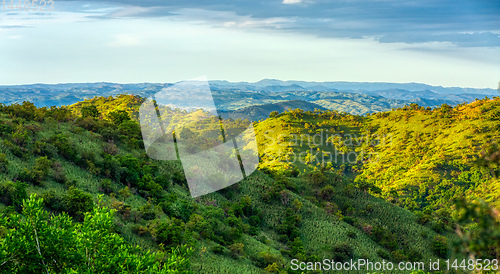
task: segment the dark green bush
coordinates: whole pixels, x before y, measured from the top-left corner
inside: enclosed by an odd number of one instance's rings
[[[406,261],[408,260],[408,256],[402,251],[404,250],[396,250],[391,252],[391,256],[392,260],[396,261],[397,262],[401,262]]]
[[[2,153],[0,153],[0,173],[4,173],[8,171],[8,166],[9,162],[6,156],[6,154]]]
[[[432,244],[432,249],[434,253],[435,254],[440,257],[442,258],[446,258],[448,257],[449,249],[448,240],[446,237],[439,235],[438,235],[433,239]]]
[[[9,206],[15,206],[16,210],[20,210],[22,204],[22,200],[28,198],[26,190],[27,185],[25,183],[17,181],[17,182],[8,181],[0,182],[0,198],[2,203]]]
[[[352,247],[346,243],[342,243],[333,247],[333,259],[337,262],[344,262],[349,260],[350,259],[354,258],[354,253]]]
[[[71,186],[67,192],[63,197],[63,202],[65,210],[72,216],[78,220],[82,220],[85,212],[88,212],[92,210],[94,206],[94,203],[91,194],[83,191],[73,186]]]
[[[384,250],[380,249],[378,250],[376,251],[378,252],[376,252],[378,256],[384,259],[389,260],[391,259],[391,254],[388,252]]]

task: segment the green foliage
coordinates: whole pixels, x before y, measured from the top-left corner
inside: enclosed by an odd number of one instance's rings
[[[235,243],[231,245],[227,248],[230,250],[232,256],[236,258],[238,258],[244,255],[244,244],[240,243]]]
[[[449,253],[449,247],[448,240],[446,237],[439,235],[438,235],[433,239],[432,244],[432,249],[434,253],[438,256],[442,258],[447,258]]]
[[[0,173],[4,173],[8,171],[8,166],[9,162],[6,156],[6,154],[2,153],[0,153]]]
[[[67,194],[63,198],[63,202],[65,207],[65,211],[69,213],[72,216],[80,220],[83,218],[85,213],[90,211],[94,208],[94,204],[93,199],[91,195],[73,186],[69,188]]]
[[[104,207],[95,207],[92,212],[85,213],[85,217],[83,223],[73,223],[67,214],[51,215],[42,209],[43,199],[38,199],[33,194],[29,199],[23,201],[23,215],[14,214],[0,218],[0,225],[8,231],[0,243],[0,270],[5,273],[100,273],[176,273],[187,269],[189,262],[185,259],[191,252],[190,248],[183,251],[175,250],[169,255],[162,251],[155,253],[147,252],[141,254],[140,249],[129,245],[117,234],[113,232],[113,212]]]
[[[108,119],[112,121],[112,123],[118,126],[124,122],[130,120],[130,118],[129,113],[123,110],[115,110],[117,111],[113,111],[108,114]]]
[[[153,223],[151,223],[150,228],[151,233],[157,242],[167,247],[174,247],[179,245],[188,243],[191,239],[191,233],[185,229],[185,223],[178,219],[174,218],[170,218],[164,221],[157,220]]]
[[[83,118],[87,118],[98,119],[100,114],[96,106],[94,105],[91,105],[87,106],[83,106],[81,109],[81,114]]]
[[[27,194],[26,189],[27,185],[25,183],[17,181],[17,182],[8,181],[0,182],[0,198],[2,203],[9,206],[12,206],[19,210],[21,207],[23,200],[27,198]]]
[[[279,112],[277,111],[273,111],[269,114],[269,118],[273,118],[277,116],[278,116]]]
[[[500,214],[498,210],[489,206],[488,204],[480,200],[475,200],[471,202],[468,202],[464,199],[458,199],[455,201],[457,220],[460,225],[458,231],[461,238],[455,245],[457,249],[468,253],[476,258],[500,259]]]
[[[497,109],[492,102],[480,102],[478,107],[465,105],[446,111],[427,111],[416,105],[399,110],[362,117],[334,111],[287,111],[270,119],[254,124],[261,158],[260,169],[234,186],[194,199],[190,197],[182,165],[177,161],[158,161],[149,159],[144,151],[136,112],[142,99],[126,95],[113,98],[96,98],[71,107],[72,114],[65,108],[40,109],[29,106],[9,108],[12,114],[0,110],[2,150],[8,160],[8,171],[0,174],[7,180],[0,196],[3,205],[12,206],[13,198],[19,210],[22,197],[34,192],[44,198],[44,207],[57,215],[69,214],[77,221],[85,221],[85,215],[104,205],[117,211],[110,226],[127,242],[151,250],[163,250],[189,244],[196,251],[188,268],[196,273],[257,273],[266,270],[273,272],[289,269],[289,259],[311,260],[340,257],[398,260],[434,260],[439,256],[432,251],[436,230],[448,239],[450,245],[459,238],[453,234],[458,216],[450,215],[450,201],[456,197],[483,197],[494,204],[500,186],[493,179],[495,147],[484,149],[484,157],[475,148],[496,135],[496,121],[487,117]],[[460,258],[475,250],[477,258],[497,256],[493,245],[482,245],[478,242],[482,237],[495,244],[495,238],[486,238],[485,234],[496,235],[494,222],[485,222],[491,229],[482,231],[478,226],[480,218],[475,218],[474,223],[460,222],[464,240],[462,254],[450,249],[447,256]],[[356,163],[341,163],[341,156],[326,163],[317,163],[315,153],[332,151],[333,147],[342,153],[366,151],[377,152],[380,157],[378,161],[362,158]],[[201,130],[194,125],[183,134],[194,140],[198,138],[213,138],[213,129]],[[77,117],[82,105],[94,105],[101,115],[98,119]],[[347,144],[348,134],[367,137],[370,142],[359,146]],[[308,144],[307,135],[328,138],[333,133],[341,137],[330,137],[327,145]],[[228,121],[228,136],[246,128],[240,120]],[[110,119],[115,110],[125,110],[130,119]],[[309,150],[309,164],[290,162],[293,153],[303,160]],[[387,136],[385,146],[374,145],[383,134],[392,135],[392,146]],[[478,157],[494,159],[481,167],[473,165]],[[304,137],[304,144],[293,146],[293,134]],[[97,206],[92,203],[101,192],[104,197]],[[168,110],[177,115],[193,115],[179,110]],[[4,213],[12,212],[14,207],[2,207]],[[146,253],[136,249],[134,255],[141,256]],[[36,112],[32,116],[22,108]],[[416,215],[400,207],[416,211]],[[45,267],[39,259],[37,267]],[[157,258],[163,266],[167,262]]]
[[[353,259],[354,253],[352,247],[346,243],[341,243],[343,244],[339,244],[333,247],[333,252],[334,256],[333,259],[338,262],[345,262],[351,259]]]

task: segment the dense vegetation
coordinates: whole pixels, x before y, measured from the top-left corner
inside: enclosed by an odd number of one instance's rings
[[[244,180],[228,188],[195,199],[191,199],[180,162],[151,160],[145,153],[137,117],[137,107],[142,101],[140,97],[126,95],[113,98],[94,98],[69,107],[37,108],[29,102],[0,107],[0,209],[3,215],[0,225],[0,271],[5,272],[81,272],[132,273],[153,271],[206,273],[229,272],[291,272],[290,259],[317,261],[327,258],[342,260],[364,258],[376,261],[426,261],[439,258],[465,258],[469,255],[492,258],[499,258],[498,214],[486,204],[474,199],[480,198],[494,204],[498,189],[494,171],[498,171],[498,147],[489,141],[498,136],[499,99],[479,101],[454,108],[445,105],[435,110],[423,109],[416,105],[369,116],[358,116],[332,111],[308,111],[296,110],[270,114],[271,118],[255,124],[261,157],[260,168]],[[333,147],[339,151],[331,161],[317,162],[317,151],[331,156]],[[193,129],[190,133],[195,138],[210,138],[213,132]],[[231,120],[224,124],[231,130],[241,129],[241,121]],[[317,145],[306,141],[309,134],[325,138]],[[340,160],[351,151],[357,152],[355,161]],[[358,141],[347,143],[348,134],[357,134]],[[381,136],[392,134],[392,143],[382,142]],[[362,152],[379,153],[377,160]],[[294,142],[294,138],[305,140],[301,145]],[[362,136],[370,141],[359,141]]]

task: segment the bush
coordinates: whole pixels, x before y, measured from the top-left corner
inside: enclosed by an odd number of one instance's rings
[[[378,250],[376,251],[378,252],[376,252],[378,256],[384,259],[389,260],[391,259],[391,254],[384,250],[380,249]]]
[[[94,206],[93,200],[91,194],[85,192],[73,186],[72,186],[64,196],[63,201],[65,209],[70,215],[74,217],[78,220],[83,220],[84,213],[92,210]]]
[[[271,253],[269,249],[268,251],[261,251],[255,259],[257,267],[263,268],[270,265],[275,264],[282,267],[283,265],[283,261],[281,256],[280,255]]]
[[[112,183],[113,182],[109,179],[103,179],[99,184],[99,190],[104,193],[109,195],[109,194],[113,192]]]
[[[332,185],[328,185],[326,186],[320,190],[320,196],[325,200],[330,200],[333,196],[335,192],[335,190]]]
[[[149,230],[155,240],[159,243],[161,243],[167,247],[174,247],[185,243],[189,241],[191,237],[189,231],[185,227],[185,223],[178,219],[174,218],[170,218],[165,221],[156,220],[156,221],[150,224]]]
[[[386,229],[381,227],[375,226],[372,231],[372,235],[377,242],[384,247],[390,250],[394,250],[397,248],[398,244],[396,240],[397,236],[392,233]]]
[[[146,220],[151,220],[155,219],[156,215],[156,212],[154,206],[150,203],[149,202],[144,205],[138,208],[138,211],[142,214],[142,218]]]
[[[396,250],[398,251],[392,251],[391,254],[392,259],[397,262],[401,262],[406,261],[408,260],[408,256],[401,250]]]
[[[449,250],[448,240],[446,237],[439,235],[435,237],[434,238],[432,242],[432,249],[434,253],[435,254],[440,257],[442,258],[446,258],[448,256]]]
[[[45,206],[50,209],[57,211],[62,211],[64,208],[63,200],[61,196],[51,189],[43,193],[41,197],[42,197]]]
[[[52,168],[53,172],[52,176],[55,181],[59,183],[64,183],[67,181],[66,174],[65,170],[60,163],[61,162],[56,161],[52,163]]]
[[[26,187],[28,186],[24,183],[20,182],[5,181],[0,183],[0,196],[1,202],[8,206],[14,206],[18,210],[20,210],[22,204],[22,200],[27,198]]]
[[[417,221],[419,224],[424,225],[430,221],[431,220],[431,216],[427,214],[420,212],[416,212]]]
[[[130,116],[129,115],[126,111],[122,110],[115,110],[117,111],[110,112],[108,115],[108,119],[110,120],[117,126],[126,121],[130,120]]]
[[[87,118],[98,119],[98,118],[100,114],[96,106],[92,105],[88,106],[83,106],[81,109],[81,115],[83,118]]]
[[[254,215],[249,218],[249,224],[255,227],[259,227],[261,223],[261,220],[259,216],[255,215]]]
[[[36,185],[40,185],[45,180],[48,175],[50,170],[51,170],[51,161],[46,157],[41,157],[37,159],[36,158],[34,166],[29,170],[25,168],[24,170],[20,172],[19,177],[19,179],[26,182],[30,182]]]
[[[235,258],[237,258],[243,255],[244,253],[244,244],[240,243],[235,243],[231,245],[227,248],[231,251],[231,256]]]
[[[446,224],[441,220],[437,220],[432,222],[432,228],[435,232],[440,233],[444,231],[446,227]]]
[[[127,187],[129,186],[125,186],[124,188],[118,191],[118,194],[122,196],[124,200],[131,196],[132,194],[129,188]]]
[[[333,257],[335,261],[339,262],[343,262],[348,261],[348,260],[353,258],[354,257],[354,253],[352,247],[346,243],[342,243],[333,247]]]
[[[2,153],[0,153],[0,173],[4,173],[8,171],[8,166],[9,162],[6,157],[6,154]]]
[[[211,250],[214,254],[223,255],[224,253],[224,247],[220,245],[216,244],[218,245],[213,246],[211,249]]]

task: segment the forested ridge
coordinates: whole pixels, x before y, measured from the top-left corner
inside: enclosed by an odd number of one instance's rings
[[[0,272],[5,273],[155,273],[159,272],[216,273],[295,273],[290,267],[290,260],[317,261],[328,258],[340,261],[362,258],[378,261],[425,261],[441,258],[500,258],[500,227],[497,213],[499,192],[498,181],[499,148],[496,142],[500,131],[500,98],[485,99],[453,107],[446,105],[433,109],[412,105],[399,109],[362,116],[332,111],[304,111],[299,109],[272,113],[268,119],[255,124],[261,162],[258,170],[244,180],[230,187],[195,199],[191,199],[180,161],[153,161],[145,153],[136,112],[143,99],[136,96],[123,95],[109,98],[98,97],[67,107],[38,108],[29,102],[0,106],[0,197],[2,218],[0,224]],[[294,142],[304,136],[323,136],[323,143]],[[190,131],[193,140],[212,138],[209,131]],[[224,123],[230,129],[240,129],[243,121],[236,119]],[[318,161],[316,155],[330,155],[334,150],[340,153],[326,162]],[[357,157],[352,161],[340,160],[351,151]]]

